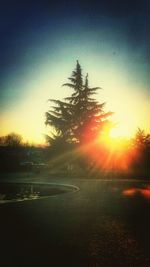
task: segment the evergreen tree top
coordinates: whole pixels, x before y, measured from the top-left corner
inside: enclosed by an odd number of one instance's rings
[[[86,140],[87,141],[96,137],[100,130],[104,126],[105,122],[108,122],[108,117],[113,114],[110,112],[104,112],[104,107],[105,103],[99,103],[93,96],[98,92],[96,91],[102,88],[96,87],[91,88],[89,85],[89,77],[88,72],[84,78],[83,76],[81,67],[78,60],[76,62],[76,66],[71,75],[68,79],[70,81],[62,86],[67,86],[71,88],[73,92],[62,101],[53,99],[49,100],[55,104],[46,114],[46,124],[50,125],[54,127],[60,138],[61,135],[64,141],[65,137],[67,142],[73,142],[76,140],[77,143],[82,143]]]

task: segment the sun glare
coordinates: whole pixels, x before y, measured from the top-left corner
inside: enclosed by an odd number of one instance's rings
[[[105,170],[122,170],[126,171],[129,170],[130,163],[131,159],[131,156],[128,149],[130,144],[130,134],[127,130],[122,127],[117,126],[119,127],[111,128],[112,129],[106,127],[105,131],[103,131],[102,135],[101,133],[97,139],[96,145],[91,153],[97,165],[98,166],[99,166]]]
[[[130,137],[130,134],[128,129],[126,128],[128,127],[119,126],[115,126],[117,127],[112,128],[109,133],[110,138],[121,138]]]

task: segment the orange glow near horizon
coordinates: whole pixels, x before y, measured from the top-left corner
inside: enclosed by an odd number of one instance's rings
[[[131,149],[129,149],[130,145],[130,141],[126,138],[121,136],[117,137],[112,137],[110,133],[112,129],[113,128],[106,128],[104,132],[98,136],[96,141],[85,148],[85,150],[83,147],[83,153],[87,156],[88,154],[89,162],[90,165],[90,162],[94,162],[96,168],[98,168],[108,171],[106,170],[119,171],[129,171],[131,161],[132,163],[132,161],[133,156],[135,159],[136,155],[136,151],[135,150],[131,151]]]

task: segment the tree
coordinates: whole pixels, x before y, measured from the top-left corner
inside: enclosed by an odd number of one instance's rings
[[[138,128],[136,132],[135,137],[133,141],[134,141],[134,145],[138,148],[141,149],[145,149],[149,147],[150,149],[150,134],[146,134],[145,131],[139,128]]]
[[[133,140],[133,147],[135,152],[135,156],[133,162],[133,167],[140,172],[141,172],[149,176],[150,166],[150,134],[146,134],[145,131],[139,128],[138,128],[136,132],[135,137]]]
[[[82,70],[80,65],[77,60],[76,69],[73,71],[68,83],[63,84],[63,86],[67,86],[73,90],[71,96],[65,98],[64,101],[50,99],[51,102],[55,103],[55,106],[52,106],[50,110],[46,114],[46,125],[49,125],[53,127],[55,132],[49,140],[52,143],[62,140],[62,143],[70,143],[83,144],[94,141],[97,136],[102,130],[107,122],[108,124],[108,117],[113,113],[109,112],[105,113],[104,108],[105,103],[100,103],[91,97],[95,95],[100,88],[96,87],[93,88],[89,87],[88,74],[86,76],[83,80]]]
[[[68,99],[72,102],[74,109],[74,123],[73,132],[74,136],[79,143],[81,144],[88,143],[96,139],[99,134],[101,133],[104,128],[104,126],[108,122],[107,118],[113,113],[109,112],[105,113],[104,110],[105,103],[100,103],[91,97],[96,94],[100,87],[96,87],[92,88],[89,87],[88,74],[87,74],[85,78],[85,81],[83,85],[81,91],[79,88],[79,90],[76,94],[76,96],[74,96],[74,92],[70,98],[66,98],[68,101]],[[69,86],[72,84],[66,84],[65,85]]]
[[[69,104],[59,100],[48,99],[56,104],[52,108],[52,110],[50,110],[47,112],[46,113],[46,119],[45,123],[53,128],[54,132],[53,132],[51,137],[49,136],[46,137],[48,142],[51,143],[55,144],[56,143],[61,143],[71,142],[72,140],[72,134],[71,127],[72,115],[71,111],[72,107]]]
[[[11,133],[5,136],[1,137],[0,138],[0,144],[4,146],[15,147],[17,147],[21,145],[22,143],[22,136],[18,134],[14,133]]]

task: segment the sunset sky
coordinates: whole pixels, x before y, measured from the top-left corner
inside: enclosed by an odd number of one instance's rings
[[[60,86],[67,81],[67,79],[75,67],[77,58],[83,69],[84,74],[89,73],[90,86],[99,86],[103,88],[96,97],[101,102],[106,102],[105,111],[109,110],[114,111],[113,120],[118,123],[118,128],[122,135],[129,136],[134,134],[137,127],[142,127],[146,132],[150,132],[150,124],[149,120],[150,108],[150,35],[149,27],[150,23],[150,2],[145,0],[141,1],[97,0],[87,1],[83,0],[69,1],[32,1],[5,1],[0,8],[0,29],[1,33],[0,50],[0,121],[1,125],[0,132],[0,136],[13,132],[21,134],[25,140],[36,143],[44,143],[44,135],[48,132],[44,124],[45,118],[45,112],[49,107],[48,98],[61,99],[71,93],[71,89]]]

